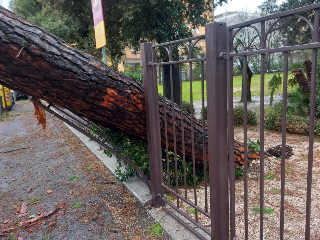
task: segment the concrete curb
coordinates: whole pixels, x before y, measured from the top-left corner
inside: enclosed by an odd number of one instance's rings
[[[193,240],[198,238],[191,233],[188,229],[183,226],[174,219],[163,210],[160,208],[153,208],[147,211],[161,226],[174,240]],[[100,145],[93,141],[89,140],[89,138],[67,124],[66,125],[84,144],[86,146],[90,149],[107,168],[115,175],[115,171],[117,166],[117,161],[115,156],[109,157],[101,150]],[[136,198],[142,206],[146,207],[147,205],[151,204],[151,195],[148,188],[144,182],[138,177],[133,177],[122,183]],[[190,221],[188,224],[192,226],[193,225]],[[195,226],[192,227],[196,228]]]
[[[115,171],[117,167],[118,166],[117,161],[115,156],[109,157],[108,157],[96,142],[92,141],[86,136],[70,126],[66,124],[73,133],[86,145],[88,149],[90,149],[105,166],[115,175]],[[146,206],[150,204],[151,204],[151,195],[148,188],[145,184],[139,177],[135,176],[136,177],[132,177],[125,182],[122,183],[137,199],[142,206]]]

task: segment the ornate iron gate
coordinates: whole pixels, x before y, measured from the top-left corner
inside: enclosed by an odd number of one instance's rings
[[[307,173],[299,173],[306,176],[306,189],[305,210],[300,214],[304,218],[305,230],[302,236],[306,239],[318,239],[320,236],[315,224],[320,219],[310,211],[320,199],[312,191],[313,182],[315,111],[317,64],[317,53],[319,46],[319,15],[320,3],[260,18],[232,26],[217,22],[207,25],[205,35],[159,44],[144,43],[141,47],[144,76],[151,175],[151,189],[154,206],[161,207],[195,234],[198,238],[225,239],[277,239],[293,239],[292,232],[286,224],[290,216],[290,191],[297,192],[292,183],[285,181],[287,173],[286,167],[290,162],[286,158],[287,124],[288,118],[287,109],[289,66],[289,58],[299,51],[311,52],[312,67],[308,73],[311,79],[309,139],[306,168]],[[280,189],[269,189],[271,185],[266,178],[266,164],[270,162],[265,153],[266,147],[276,143],[277,139],[266,139],[271,133],[267,134],[264,127],[265,115],[265,85],[266,59],[273,54],[277,57],[278,61],[283,63],[283,100],[281,145],[282,149],[281,160],[272,162],[279,165],[274,184],[280,184]],[[260,105],[258,112],[260,116],[260,127],[251,131],[248,126],[248,75],[253,57],[260,62],[259,79],[261,88],[258,89]],[[310,31],[312,38],[309,43],[290,45],[288,40],[276,45],[268,44],[274,33],[280,34],[281,27],[293,25],[292,19],[296,19],[297,23],[306,22],[302,31]],[[235,104],[233,71],[235,58],[240,60],[242,66],[243,90],[243,127],[234,129],[233,109]],[[256,164],[259,176],[257,180],[250,179],[249,163],[253,155],[247,144],[251,137],[260,140],[260,156]],[[242,141],[244,181],[236,181],[235,174],[235,166],[239,148],[234,136]],[[239,34],[243,34],[246,28],[255,34],[253,40],[239,47]],[[205,52],[196,56],[196,49],[205,40]],[[189,76],[188,83],[182,81],[183,70]],[[189,221],[197,226],[200,231],[195,230],[185,221]],[[268,208],[275,214],[266,218]],[[186,106],[182,101],[189,99],[190,107]],[[204,109],[207,102],[207,115]],[[183,179],[178,177],[182,171]],[[191,113],[185,113],[188,107]],[[163,85],[158,85],[159,78]],[[201,177],[202,182],[197,181]]]

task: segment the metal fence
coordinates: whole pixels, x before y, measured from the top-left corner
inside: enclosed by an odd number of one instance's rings
[[[151,178],[151,190],[154,206],[161,207],[195,234],[199,238],[226,239],[320,239],[320,232],[317,228],[320,222],[320,218],[314,212],[319,210],[320,197],[315,193],[320,187],[312,177],[315,160],[314,154],[317,63],[317,50],[320,46],[319,39],[319,15],[320,3],[268,16],[232,26],[227,27],[225,23],[214,23],[206,25],[206,35],[159,44],[144,43],[141,47],[144,76]],[[307,157],[305,162],[295,159],[298,165],[305,165],[304,172],[295,171],[292,160],[286,160],[287,137],[296,141],[297,136],[288,136],[286,131],[287,127],[289,60],[298,51],[310,52],[312,64],[310,71],[311,81],[308,147],[301,146]],[[283,65],[283,83],[282,132],[279,139],[271,132],[264,129],[265,113],[265,84],[266,60],[272,53]],[[258,89],[260,98],[258,113],[261,127],[252,129],[248,127],[248,106],[247,95],[249,90],[247,81],[251,57],[260,60],[260,89]],[[243,127],[234,128],[233,110],[235,104],[233,71],[235,58],[240,60],[242,66],[243,92]],[[278,37],[284,27],[293,28],[292,19],[297,19],[296,23],[304,22],[303,35],[309,30],[311,38],[309,43],[290,45],[288,40],[273,46],[269,40],[276,31]],[[252,169],[248,162],[252,161],[248,147],[249,138],[260,140],[260,156],[255,166],[258,166],[258,179],[254,180],[250,178]],[[235,167],[239,141],[243,142],[243,180],[235,180]],[[281,159],[270,160],[265,153],[267,147],[275,145],[279,140],[281,144]],[[256,33],[253,41],[249,41],[240,48],[238,35],[242,36],[245,28]],[[274,171],[272,182],[266,176],[266,168],[268,164],[278,166]],[[189,81],[183,82],[181,72],[187,69]],[[198,43],[205,41],[205,52],[199,51]],[[305,188],[299,185],[302,181],[296,176],[305,176]],[[198,230],[188,225],[188,220],[196,225]],[[293,231],[292,227],[300,229],[304,227],[304,231]],[[157,82],[157,78],[163,79],[161,86]],[[297,201],[299,206],[293,206],[292,201]],[[302,39],[301,33],[297,32],[298,39]],[[188,99],[190,107],[185,104]],[[196,76],[199,80],[194,82]],[[207,115],[205,109],[207,103]]]

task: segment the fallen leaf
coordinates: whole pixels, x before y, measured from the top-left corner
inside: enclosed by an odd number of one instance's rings
[[[72,195],[73,193],[73,191],[69,191],[69,194]]]
[[[6,224],[10,221],[8,220],[3,221],[4,224]]]
[[[50,222],[49,225],[49,227],[52,227],[56,225],[56,223],[54,222]]]
[[[139,236],[135,236],[135,239],[139,239],[140,240],[142,238]]]
[[[28,203],[24,202],[21,207],[20,212],[22,214],[23,214],[27,213],[28,209],[27,204]]]
[[[92,228],[88,228],[87,231],[92,231],[94,229]]]
[[[19,214],[21,210],[21,206],[17,206],[16,209]]]
[[[87,223],[89,221],[86,219],[82,221],[86,222],[84,223]]]
[[[50,190],[48,190],[47,193],[50,194],[53,192]]]
[[[66,204],[66,202],[62,202],[61,205],[61,207],[64,207]]]
[[[28,216],[30,217],[28,218],[33,218],[37,215],[33,214]]]

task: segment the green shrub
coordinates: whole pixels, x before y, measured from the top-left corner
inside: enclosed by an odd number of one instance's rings
[[[203,115],[203,111],[204,113],[204,119],[207,120],[207,107],[203,107],[205,108],[201,110],[201,119]]]
[[[292,112],[288,110],[286,120],[286,131],[290,133],[295,134],[308,135],[309,133],[309,117],[307,116],[300,116],[292,114],[294,112]],[[266,129],[278,131],[282,131],[282,102],[280,102],[270,109],[266,109],[265,114],[265,119],[264,124]],[[318,118],[315,123],[315,132],[320,131],[320,126]]]
[[[282,102],[281,102],[274,105],[273,108],[267,109],[265,109],[265,114],[264,125],[266,129],[277,131],[281,131],[282,117]]]
[[[183,109],[185,111],[186,111],[191,114],[191,103],[186,101],[182,101]],[[195,110],[193,106],[193,115],[195,112]]]
[[[169,152],[169,172],[168,169],[168,163],[166,159],[166,155],[164,150],[162,155],[163,161],[163,165],[164,173],[163,178],[165,183],[168,184],[168,171],[169,173],[170,181],[170,185],[172,186],[176,186],[176,180],[175,161],[174,154],[173,152]],[[178,181],[178,186],[184,186],[184,170],[183,159],[179,156],[177,156]],[[193,187],[194,185],[193,172],[193,167],[192,162],[186,162],[186,182],[187,186]],[[204,167],[199,165],[196,165],[196,170],[195,168],[196,176],[196,183],[197,185],[201,183],[204,179]],[[207,179],[209,182],[209,167],[207,164]]]
[[[234,125],[236,126],[240,126],[244,125],[244,110],[242,106],[237,106],[239,107],[235,107],[233,111],[233,115]],[[251,110],[248,110],[247,113],[247,121],[248,125],[253,126],[257,125],[257,116],[255,112]]]
[[[235,178],[237,179],[243,176],[244,176],[244,167],[242,166],[239,166],[235,167]]]
[[[132,78],[141,83],[143,82],[142,66],[139,66],[135,68],[134,67],[130,67],[130,65],[126,65],[125,70],[125,72],[121,72],[128,76]]]
[[[125,157],[130,157],[131,159],[144,174],[150,179],[149,159],[148,152],[148,146],[147,142],[121,133],[107,128],[102,128],[95,125],[92,128],[92,134],[98,135],[102,141],[107,142],[114,149],[120,149],[116,151]],[[118,165],[115,171],[117,181],[122,182],[126,181],[129,177],[137,175],[136,169],[127,164],[123,164],[119,157],[117,157]],[[174,187],[176,183],[175,180],[175,166],[174,153],[169,151],[169,165],[170,185]],[[180,156],[177,156],[178,178],[178,185],[180,186],[184,185],[184,172],[183,161]],[[186,162],[186,166],[187,186],[194,186],[193,175],[193,169],[192,162]],[[203,167],[199,166],[196,166],[196,184],[199,184],[204,178]],[[164,174],[164,180],[167,181],[167,173],[168,171],[165,151],[163,149],[162,154]],[[112,156],[111,152],[107,151],[105,153],[110,157]],[[120,151],[121,148],[124,151]]]
[[[304,62],[294,62],[296,63],[292,63],[289,67],[290,70],[296,69],[300,68],[305,71],[305,67],[303,63]]]
[[[244,124],[244,120],[243,122],[244,116],[244,110],[242,106],[239,106],[234,108],[233,113],[234,125],[236,126],[240,126]],[[248,125],[253,126],[257,125],[257,116],[255,112],[251,110],[248,110],[247,113],[248,121]],[[207,119],[207,107],[204,107],[204,115],[206,121]],[[201,115],[202,117],[202,112]]]
[[[106,128],[98,127],[97,125],[93,125],[92,130],[92,134],[98,135],[102,141],[107,143],[120,154],[126,157],[128,156],[139,168],[147,177],[150,177],[149,163],[148,148],[147,142],[124,134],[118,131],[113,130]],[[135,169],[129,165],[125,164],[125,169],[121,170],[122,165],[121,160],[117,156],[118,166],[116,170],[117,180],[121,182],[126,181],[129,177],[137,174]],[[106,153],[109,157],[113,155],[107,150]]]
[[[309,116],[310,110],[309,100],[310,98],[310,94],[304,94],[300,88],[297,89],[297,90],[292,93],[289,93],[288,96],[288,106],[287,110],[289,114],[294,115],[305,117]]]
[[[270,105],[272,105],[273,101],[274,92],[281,87],[282,83],[282,78],[280,74],[273,74],[273,75],[269,81],[268,84],[268,88],[270,91]]]

